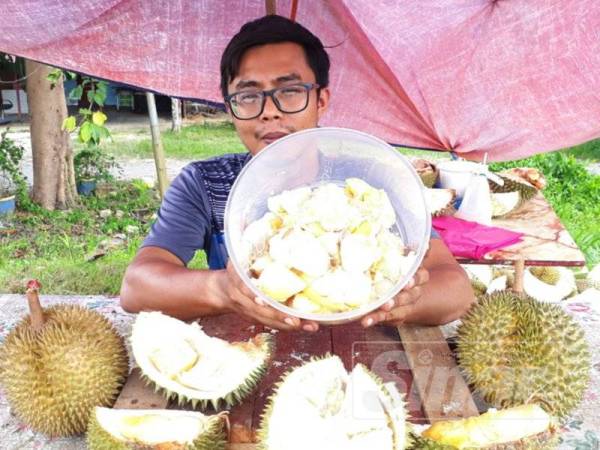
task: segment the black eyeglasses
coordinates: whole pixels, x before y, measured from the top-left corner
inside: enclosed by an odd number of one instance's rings
[[[280,112],[291,114],[303,111],[308,105],[310,91],[315,88],[319,88],[319,85],[314,83],[300,83],[270,90],[258,91],[244,91],[234,93],[225,97],[225,101],[229,106],[232,113],[237,119],[244,120],[254,119],[263,113],[267,97],[271,97],[275,105]]]

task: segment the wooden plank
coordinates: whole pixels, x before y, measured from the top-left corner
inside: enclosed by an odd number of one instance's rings
[[[357,364],[363,364],[381,378],[385,383],[393,382],[400,393],[405,394],[405,399],[412,423],[426,423],[418,392],[413,381],[412,373],[399,338],[397,327],[377,326],[365,329],[358,322],[347,325],[332,328],[332,339],[333,353],[339,356],[343,361],[347,370],[351,370]]]
[[[439,327],[402,326],[398,329],[406,354],[421,400],[423,409],[431,424],[443,420],[463,418],[478,415],[479,413],[470,391],[459,370],[453,355]]]
[[[163,409],[167,407],[168,401],[163,395],[157,392],[142,379],[140,370],[136,367],[131,372],[113,408],[118,409]]]

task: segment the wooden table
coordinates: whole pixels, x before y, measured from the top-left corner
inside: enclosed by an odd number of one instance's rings
[[[400,328],[379,326],[365,329],[356,323],[347,325],[323,327],[316,333],[296,332],[275,332],[277,350],[267,375],[250,397],[230,410],[230,449],[254,449],[256,440],[256,431],[260,423],[260,418],[276,381],[286,372],[313,357],[333,353],[340,357],[349,371],[357,363],[364,364],[382,378],[384,382],[395,382],[400,392],[405,392],[412,423],[426,423],[444,419],[466,417],[478,414],[474,401],[456,366],[453,355],[438,327],[404,327]],[[175,404],[170,404],[139,378],[137,369],[132,372],[114,408],[181,408]],[[234,315],[205,318],[200,322],[207,334],[232,341],[245,340],[264,330],[261,326],[253,325]],[[207,409],[208,415],[215,412]]]
[[[585,265],[585,257],[561,222],[556,213],[540,191],[536,196],[506,218],[493,220],[492,225],[524,234],[523,239],[520,243],[486,254],[483,259],[476,260],[459,257],[457,259],[459,263],[480,264],[509,264],[523,256],[526,265],[539,265],[580,267]]]

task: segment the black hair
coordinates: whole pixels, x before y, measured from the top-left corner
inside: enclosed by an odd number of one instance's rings
[[[238,74],[240,62],[245,52],[252,47],[268,44],[284,42],[293,42],[303,47],[308,64],[314,73],[316,82],[321,88],[328,86],[330,62],[327,54],[320,39],[307,29],[298,23],[278,15],[268,15],[243,25],[239,32],[233,37],[227,46],[221,58],[220,70],[221,74],[221,90],[224,98],[228,93],[228,85]]]

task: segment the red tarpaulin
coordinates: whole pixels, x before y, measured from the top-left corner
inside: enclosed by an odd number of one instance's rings
[[[488,151],[490,160],[514,159],[578,144],[600,136],[600,2],[596,0],[430,0],[426,1],[298,0],[297,20],[317,34],[327,46],[332,60],[331,83],[333,98],[324,125],[336,125],[364,130],[393,143],[437,149],[451,149],[470,158],[481,158]],[[222,101],[219,91],[219,59],[225,44],[245,21],[264,15],[265,0],[154,0],[3,0],[0,51],[174,96]],[[292,8],[290,0],[277,2],[277,12],[287,16]]]

